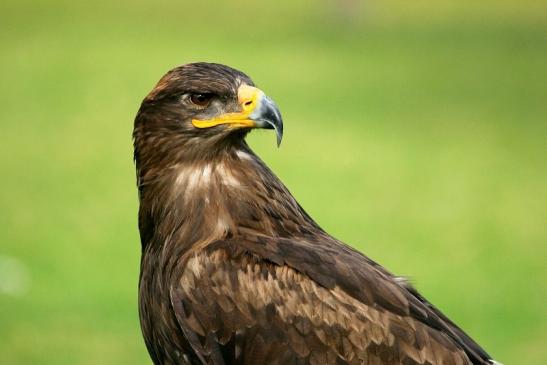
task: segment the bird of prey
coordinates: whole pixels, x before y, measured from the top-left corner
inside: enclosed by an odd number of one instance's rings
[[[328,234],[306,213],[286,187],[245,142],[245,135],[254,128],[274,129],[279,144],[283,134],[282,117],[277,106],[246,74],[224,65],[208,63],[194,63],[176,67],[167,73],[144,99],[135,120],[133,137],[140,207],[138,220],[142,247],[139,299],[140,321],[147,348],[154,364],[298,364],[433,365],[496,364],[483,349],[404,280],[392,274],[377,263]]]

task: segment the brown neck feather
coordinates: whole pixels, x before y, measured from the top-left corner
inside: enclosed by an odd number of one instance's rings
[[[209,158],[197,160],[180,160],[155,171],[138,168],[140,203],[139,222],[143,247],[154,245],[157,249],[168,244],[184,250],[196,244],[207,243],[222,239],[250,234],[277,237],[305,235],[318,227],[299,205],[282,183],[249,148],[244,141]]]

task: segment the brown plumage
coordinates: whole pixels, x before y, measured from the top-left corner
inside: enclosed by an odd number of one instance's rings
[[[283,184],[250,149],[243,138],[252,127],[276,129],[279,142],[282,135],[282,119],[275,104],[260,91],[245,74],[223,65],[196,63],[175,68],[166,74],[144,100],[135,121],[134,138],[140,207],[139,216],[142,250],[139,302],[141,325],[148,350],[155,364],[355,364],[456,365],[493,363],[487,353],[408,284],[365,256],[327,234],[308,216]]]

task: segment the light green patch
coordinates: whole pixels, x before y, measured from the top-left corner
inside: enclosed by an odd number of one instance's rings
[[[140,247],[136,221],[137,203],[131,142],[132,121],[141,100],[168,68],[190,61],[205,60],[225,63],[247,72],[280,105],[285,121],[285,139],[277,150],[273,133],[252,132],[250,142],[313,217],[333,235],[353,245],[398,274],[410,276],[419,289],[504,364],[540,365],[547,362],[546,264],[547,248],[546,152],[547,123],[547,9],[539,2],[404,1],[368,2],[353,13],[341,11],[335,3],[223,1],[210,3],[161,1],[38,2],[27,0],[0,3],[0,75],[2,79],[0,118],[0,208],[0,256],[14,258],[29,280],[17,295],[0,292],[0,353],[5,364],[150,364],[139,330],[136,302]]]

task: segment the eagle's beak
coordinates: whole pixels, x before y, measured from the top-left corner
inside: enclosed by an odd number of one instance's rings
[[[215,118],[206,120],[194,119],[192,121],[193,126],[197,128],[208,128],[223,124],[227,124],[231,127],[240,128],[255,128],[274,129],[277,137],[277,145],[279,146],[281,142],[283,134],[283,124],[281,114],[277,106],[273,100],[264,94],[263,90],[244,84],[238,88],[238,101],[241,107],[241,112],[223,114]]]

